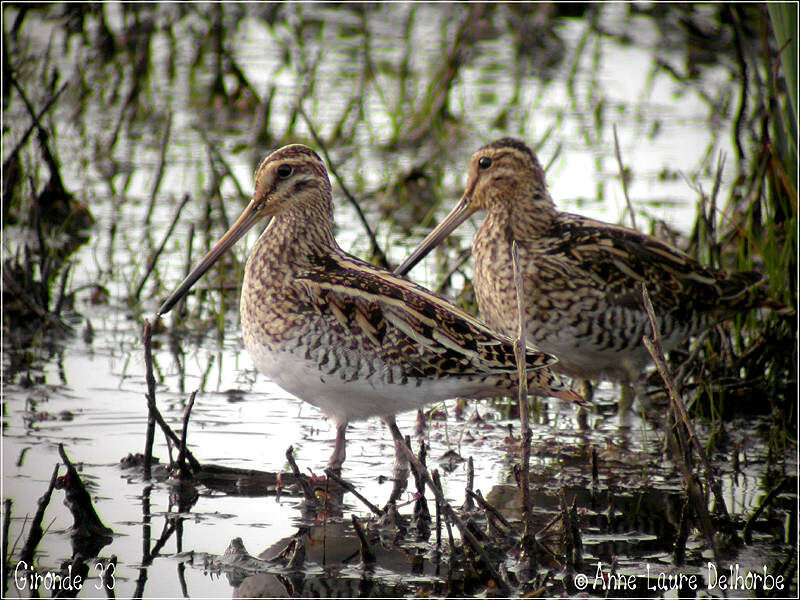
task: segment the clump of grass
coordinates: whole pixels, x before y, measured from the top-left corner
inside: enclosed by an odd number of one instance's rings
[[[762,94],[752,94],[748,112],[741,121],[749,125],[741,129],[748,137],[735,185],[731,190],[718,228],[714,226],[715,215],[699,210],[689,251],[699,258],[721,263],[713,265],[740,270],[757,270],[764,273],[771,298],[785,306],[786,310],[760,310],[751,312],[713,329],[706,338],[694,371],[701,392],[695,408],[701,413],[722,416],[735,412],[763,412],[765,406],[779,423],[784,443],[796,439],[797,383],[797,349],[796,326],[797,292],[797,189],[796,185],[797,141],[796,99],[792,82],[796,77],[796,53],[784,47],[780,33],[784,24],[796,32],[797,6],[770,11],[778,39],[764,38],[764,52],[759,54],[742,52],[748,71],[755,80],[765,82]],[[764,9],[764,26],[769,25]],[[782,436],[772,436],[773,442]]]

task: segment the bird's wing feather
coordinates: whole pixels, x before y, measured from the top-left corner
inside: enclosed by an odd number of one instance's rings
[[[683,252],[654,238],[629,229],[570,214],[563,213],[556,226],[561,232],[559,238],[565,240],[563,247],[554,247],[553,251],[566,252],[585,274],[602,282],[608,299],[612,304],[636,308],[641,307],[641,284],[646,280],[650,297],[656,310],[675,312],[715,309],[721,302],[727,302],[744,294],[761,280],[761,276],[754,272],[732,275],[706,267]]]
[[[513,373],[516,369],[512,340],[494,332],[477,320],[440,297],[405,279],[346,255],[320,257],[314,268],[298,279],[322,310],[329,312],[339,324],[364,342],[365,349],[373,352],[386,362],[413,371],[413,375],[428,376],[505,373]],[[526,358],[528,370],[542,368],[558,362],[553,356],[528,348]]]

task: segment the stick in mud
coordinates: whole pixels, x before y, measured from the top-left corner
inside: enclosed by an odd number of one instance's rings
[[[418,534],[421,537],[427,539],[430,533],[430,526],[431,518],[425,494],[425,484],[423,479],[415,476],[417,487],[417,497],[414,505],[413,514],[415,518]],[[427,469],[426,460],[427,450],[424,440],[420,444],[419,458],[420,464]],[[406,435],[406,443],[410,446],[410,437]]]
[[[153,373],[152,342],[152,327],[150,321],[145,319],[143,336],[144,346],[146,375],[148,414],[144,454],[144,480],[150,480],[151,476],[151,471],[152,455],[155,432],[155,413],[157,412],[155,394],[155,379]]]
[[[186,466],[186,462],[188,425],[197,390],[194,390],[190,395],[187,405],[184,411],[183,422],[178,461],[178,467],[180,475],[183,478],[191,477],[191,472]]]
[[[689,440],[703,463],[707,481],[723,514],[726,519],[729,515],[719,484],[719,480],[714,475],[705,453],[692,427],[683,403],[669,374],[664,357],[654,311],[645,283],[642,283],[642,290],[643,302],[650,321],[653,337],[643,336],[643,342],[647,348],[667,389],[670,400],[670,405],[675,413],[676,422],[683,425],[686,429]]]
[[[473,501],[474,473],[474,461],[472,456],[469,456],[467,463],[467,479],[465,491],[465,501],[462,507],[462,510],[472,510],[474,507]]]
[[[95,556],[99,549],[112,541],[113,530],[104,525],[95,511],[90,494],[86,489],[78,472],[67,455],[63,444],[59,443],[58,452],[67,470],[66,476],[56,481],[56,487],[65,491],[65,503],[73,516],[74,522],[71,535],[73,539],[82,542],[90,556]]]
[[[728,512],[717,480],[714,476],[705,454],[691,425],[683,403],[669,374],[665,360],[654,310],[647,291],[646,283],[642,282],[642,302],[648,315],[652,331],[652,338],[644,334],[642,340],[651,356],[660,375],[667,389],[671,408],[676,424],[675,430],[680,444],[694,448],[703,463],[708,484],[714,494],[718,506],[724,517],[728,519]],[[681,452],[680,466],[683,472],[686,497],[693,507],[705,536],[713,552],[716,563],[720,562],[719,552],[699,479],[693,473],[685,458],[687,453]]]
[[[455,543],[450,520],[446,517],[444,521],[447,528],[450,548],[452,557],[457,555],[457,549]],[[438,470],[433,470],[433,481],[435,485],[441,487],[441,482]],[[436,505],[438,514],[444,510],[437,500]]]
[[[479,489],[477,492],[468,491],[469,496],[477,501],[478,505],[482,508],[487,515],[490,515],[498,521],[511,532],[513,532],[514,528],[510,522],[492,505],[485,500]]]
[[[685,556],[686,543],[688,539],[689,529],[689,521],[690,507],[688,498],[685,498],[682,507],[680,521],[673,548],[673,562],[677,567],[683,564]]]
[[[349,482],[343,479],[329,468],[326,468],[324,472],[326,476],[354,495],[358,499],[377,516],[382,516],[385,512],[367,499]]]
[[[457,526],[464,540],[481,559],[503,595],[509,595],[511,591],[509,584],[503,579],[495,566],[488,557],[482,545],[477,540],[443,495],[441,488],[434,483],[426,468],[421,465],[411,449],[405,442],[396,424],[396,423],[389,424],[390,430],[396,443],[400,443],[411,465],[422,478],[431,490],[446,516],[450,520]]]
[[[529,560],[533,560],[534,543],[532,528],[531,502],[529,484],[530,457],[532,433],[529,427],[528,414],[528,397],[527,372],[525,356],[526,348],[526,335],[524,290],[516,240],[513,240],[511,249],[517,304],[517,316],[518,320],[517,337],[514,344],[514,352],[517,365],[518,387],[518,402],[522,434],[521,438],[522,450],[520,474],[520,485],[522,497],[523,519],[523,532],[521,542],[522,550]]]
[[[376,562],[376,558],[374,552],[371,547],[362,528],[355,515],[356,514],[351,515],[353,527],[359,539],[360,545],[360,551],[361,559],[364,565],[371,565]]]
[[[154,423],[158,424],[166,438],[179,448],[181,447],[181,440],[164,420],[157,407],[155,397],[155,381],[153,373],[152,344],[152,327],[149,321],[145,319],[143,338],[145,350],[145,357],[146,379],[148,390],[146,397],[148,405],[148,418],[144,457],[144,478],[149,481],[151,474],[152,450],[154,439]],[[202,470],[202,466],[187,447],[184,456],[189,462],[192,472],[196,474]]]
[[[294,449],[291,444],[287,449],[285,455],[294,475],[300,484],[305,499],[310,503],[315,506],[319,505],[319,501],[313,492],[307,478],[302,475],[296,462],[293,455]]]

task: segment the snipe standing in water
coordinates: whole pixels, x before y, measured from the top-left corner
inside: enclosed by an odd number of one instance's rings
[[[533,151],[518,139],[504,138],[479,149],[471,158],[465,194],[451,212],[419,245],[395,272],[404,275],[474,212],[483,211],[487,214],[473,242],[474,287],[481,316],[489,326],[507,335],[517,330],[517,311],[511,252],[512,241],[516,240],[524,279],[527,338],[535,347],[560,358],[553,370],[583,380],[607,379],[621,382],[626,397],[651,357],[640,340],[650,327],[641,299],[641,286],[645,282],[658,319],[665,352],[718,321],[755,307],[775,305],[759,284],[763,276],[754,271],[730,273],[705,267],[681,251],[650,236],[626,228],[558,211],[548,193],[543,169]]]
[[[380,415],[391,428],[395,414],[448,398],[508,395],[516,390],[516,366],[512,341],[424,288],[345,253],[334,240],[332,191],[325,165],[316,153],[304,145],[289,145],[270,154],[257,168],[253,198],[237,221],[160,307],[158,314],[163,316],[220,257],[253,226],[272,216],[246,262],[240,307],[244,343],[258,370],[289,392],[322,410],[336,424],[336,443],[328,466],[340,470],[345,458],[345,434],[347,422]],[[549,367],[557,361],[550,355],[529,349],[526,356],[530,391],[578,402],[582,398],[555,379]]]

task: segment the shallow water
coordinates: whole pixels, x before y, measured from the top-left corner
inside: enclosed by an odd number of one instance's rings
[[[115,554],[114,591],[119,598],[139,592],[148,597],[225,597],[246,591],[282,595],[418,594],[442,581],[428,544],[392,549],[373,572],[361,568],[350,527],[304,514],[301,500],[287,495],[252,497],[198,487],[198,502],[177,517],[174,487],[167,481],[144,482],[139,470],[120,466],[121,458],[143,450],[147,410],[141,330],[164,294],[183,276],[190,223],[196,225],[193,261],[222,231],[219,206],[204,199],[215,196],[209,163],[220,169],[218,150],[247,194],[251,189],[253,164],[273,146],[252,142],[253,107],[200,105],[197,90],[212,79],[211,68],[192,71],[192,43],[214,11],[178,14],[178,5],[164,5],[154,13],[161,19],[175,18],[175,50],[162,32],[153,36],[149,95],[139,101],[149,109],[122,128],[117,145],[105,147],[123,111],[120,101],[130,77],[130,62],[119,62],[121,75],[91,59],[85,76],[95,78],[86,99],[71,89],[48,117],[66,188],[89,206],[97,222],[87,243],[75,253],[69,289],[100,284],[109,292],[109,303],[92,304],[93,286],[76,293],[75,335],[54,341],[52,353],[33,343],[27,361],[4,339],[2,496],[12,501],[8,549],[18,551],[58,458],[60,442],[89,488],[98,516],[115,534],[89,566],[94,577],[82,588],[81,597],[106,597],[97,576]],[[557,28],[566,58],[551,80],[536,72],[517,78],[511,32],[502,30],[508,16],[502,10],[485,18],[486,38],[474,43],[449,96],[448,111],[461,121],[461,132],[435,165],[437,206],[425,205],[421,214],[442,217],[459,195],[468,156],[485,140],[511,133],[535,143],[553,128],[539,152],[548,169],[550,191],[561,208],[617,222],[625,204],[618,181],[611,124],[617,124],[623,159],[633,165],[629,191],[637,208],[685,233],[693,219],[696,194],[678,172],[691,178],[701,163],[721,151],[732,155],[729,119],[709,126],[707,95],[727,93],[722,68],[708,68],[692,91],[662,73],[650,74],[658,29],[648,18],[622,15],[611,5],[600,14],[604,26],[636,30],[634,44],[589,35],[591,51],[577,52],[588,25],[584,19],[561,19]],[[680,474],[662,455],[660,426],[635,414],[616,416],[617,389],[604,384],[596,392],[596,406],[583,424],[572,408],[548,401],[533,425],[534,510],[543,524],[557,514],[561,489],[581,510],[585,573],[590,578],[616,560],[617,572],[639,577],[673,570],[670,554],[682,492]],[[293,445],[301,470],[321,472],[335,433],[325,417],[255,372],[239,341],[236,303],[230,300],[221,318],[219,295],[209,294],[204,307],[191,298],[187,319],[165,318],[175,328],[179,349],[163,331],[154,335],[158,406],[171,426],[179,431],[188,392],[198,389],[189,429],[189,448],[202,463],[277,472],[287,469],[286,448]],[[302,57],[323,49],[307,109],[326,136],[361,78],[358,14],[320,7],[284,8],[272,25],[250,6],[239,19],[232,8],[224,19],[231,33],[226,46],[255,90],[262,93],[275,83],[270,134],[281,144],[299,88]],[[430,159],[440,141],[386,151],[395,115],[383,99],[396,91],[392,68],[401,58],[406,37],[392,23],[409,17],[409,6],[397,5],[366,14],[379,74],[362,98],[368,118],[357,126],[353,141],[331,149],[345,184],[358,192],[381,245],[397,263],[429,226],[381,216],[380,193],[368,194],[422,158]],[[510,472],[518,457],[507,431],[520,425],[485,403],[469,403],[462,419],[448,401],[445,420],[430,420],[421,437],[430,446],[429,463],[442,471],[446,496],[457,506],[465,502],[466,462],[442,459],[449,450],[475,461],[475,488],[510,516],[520,509]],[[772,469],[797,470],[793,455],[770,462],[758,420],[732,424],[715,460],[728,510],[745,517],[763,500]],[[40,77],[51,67],[74,77],[93,46],[65,33],[67,19],[48,8],[25,17],[11,57],[30,93],[41,103]],[[380,422],[372,420],[350,426],[344,476],[378,506],[390,492],[392,442]],[[412,100],[420,103],[462,9],[419,6],[411,28]],[[305,579],[290,586],[279,567],[266,574],[220,567],[220,558],[236,537],[253,557],[281,542],[308,526]],[[773,527],[755,535],[758,544],[729,552],[724,558],[747,569],[774,568],[792,548],[776,531],[796,529],[796,516],[784,501],[771,515]],[[57,489],[45,514],[46,533],[35,554],[39,573],[55,572],[72,556],[71,517]],[[137,305],[126,301],[144,273],[144,260],[161,239],[184,192],[192,195]],[[369,246],[351,208],[337,203],[338,239],[344,248],[363,256]],[[30,119],[16,100],[5,111],[4,151],[15,146]],[[137,40],[135,22],[116,5],[104,6],[106,22],[120,42]],[[166,113],[172,118],[164,171],[150,226],[143,224],[158,166]],[[688,542],[686,571],[705,576],[710,559],[699,534]],[[183,523],[152,562],[143,565],[143,544],[153,544],[167,522]],[[512,93],[519,78],[522,95],[505,128],[494,125],[498,102]],[[230,221],[243,206],[229,177],[219,187]],[[4,223],[4,258],[31,233]],[[432,285],[438,280],[434,257],[412,275]],[[369,513],[354,496],[346,495],[345,525],[351,512],[366,517]],[[7,593],[27,597],[29,584],[11,575]],[[24,155],[24,165],[42,179],[35,148]],[[415,430],[416,414],[403,414],[397,419],[404,433]],[[599,486],[592,491],[591,449],[598,453]],[[684,49],[658,48],[664,60],[680,62]],[[168,449],[158,432],[155,455],[167,463]],[[199,284],[214,287],[223,279],[220,268]],[[712,188],[707,167],[697,174],[704,190]],[[460,231],[462,248],[472,239],[470,226]],[[251,236],[235,250],[240,259],[255,238]],[[309,132],[300,118],[292,140]],[[731,454],[739,454],[739,472],[730,465]],[[283,43],[296,62],[285,64]],[[7,28],[18,12],[6,9]],[[87,17],[89,31],[97,32],[97,21]],[[485,419],[477,424],[470,420],[476,410]],[[637,590],[654,595],[641,580]],[[574,79],[566,67],[577,60]],[[306,21],[308,34],[293,30]],[[172,60],[177,76],[167,77]]]

